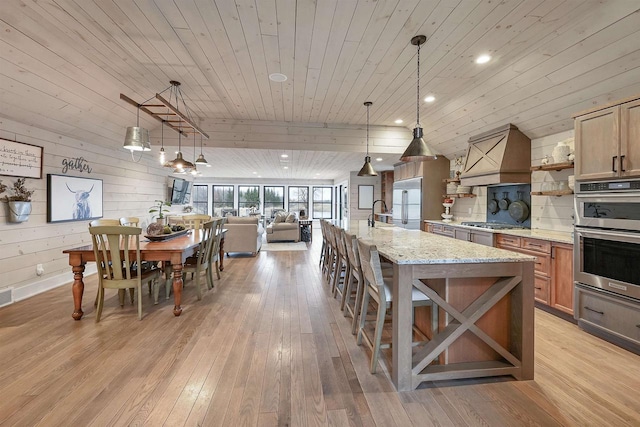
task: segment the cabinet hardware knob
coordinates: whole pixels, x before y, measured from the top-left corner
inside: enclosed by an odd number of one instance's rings
[[[587,306],[584,307],[584,308],[589,311],[590,311],[600,314],[600,315],[604,315],[604,312],[603,311],[599,311],[591,308]]]
[[[612,172],[617,172],[615,162],[616,164],[616,161],[618,157],[619,156],[613,156],[612,159]]]
[[[620,158],[620,168],[621,172],[625,172],[626,171],[624,167],[624,160],[626,156],[625,155],[621,155]]]
[[[542,287],[535,287],[535,289],[542,290]],[[640,325],[636,325],[639,327],[640,327]]]

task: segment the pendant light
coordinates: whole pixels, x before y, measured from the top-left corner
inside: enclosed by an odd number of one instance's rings
[[[159,160],[161,165],[165,165],[166,163],[166,153],[164,149],[164,137],[163,133],[164,127],[164,120],[162,120],[161,125],[161,148],[159,154]]]
[[[167,163],[167,166],[174,168],[174,173],[181,173],[182,171],[186,172],[190,170],[194,167],[194,164],[184,159],[181,150],[181,137],[182,133],[181,128],[178,133],[179,137],[179,148],[177,153],[176,158]]]
[[[150,151],[151,149],[148,130],[139,126],[139,119],[140,105],[138,105],[137,110],[137,119],[136,126],[131,127],[127,127],[125,137],[123,148],[130,150],[131,152],[136,151]]]
[[[202,151],[202,135],[200,135],[200,154],[196,160],[195,159],[195,164],[198,165],[205,165],[208,167],[212,166],[208,163],[208,162],[204,157]]]
[[[193,135],[193,150],[194,156],[193,154],[194,162],[193,167],[190,172],[193,175],[191,176],[195,176],[198,175],[196,155],[196,141],[195,132]]]
[[[357,175],[360,176],[376,176],[378,175],[371,164],[371,159],[369,155],[369,109],[372,104],[373,103],[368,101],[363,104],[367,107],[367,116],[366,139],[366,153],[365,162],[363,166]]]
[[[411,44],[417,46],[417,121],[416,126],[413,130],[413,139],[402,155],[400,160],[407,162],[413,161],[432,160],[438,159],[436,155],[423,139],[423,130],[419,123],[420,116],[419,112],[420,102],[420,46],[426,42],[427,38],[423,35],[419,35],[411,38]]]

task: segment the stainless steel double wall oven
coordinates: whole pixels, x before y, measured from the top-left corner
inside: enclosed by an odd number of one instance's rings
[[[574,277],[576,282],[604,292],[622,295],[640,301],[640,179],[597,182],[576,182],[575,208],[576,218],[575,222]]]

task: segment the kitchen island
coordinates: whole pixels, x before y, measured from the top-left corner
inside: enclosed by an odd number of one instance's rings
[[[414,230],[408,230],[379,223],[374,228],[368,227],[366,221],[334,222],[336,226],[343,227],[369,243],[377,246],[379,253],[393,263],[394,276],[392,290],[393,305],[392,322],[392,351],[389,365],[392,381],[399,392],[412,390],[425,381],[509,375],[521,380],[533,379],[534,323],[534,257]],[[412,347],[413,325],[411,294],[414,286],[431,298],[439,308],[439,327],[429,342],[416,347]]]

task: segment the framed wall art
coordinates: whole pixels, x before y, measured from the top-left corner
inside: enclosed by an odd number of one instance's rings
[[[358,185],[358,209],[371,209],[372,204],[374,199],[374,185]]]
[[[101,179],[83,178],[63,175],[47,174],[47,222],[84,221],[103,217],[103,183]]]
[[[0,138],[0,175],[42,179],[43,153],[43,147],[33,145],[4,139]]]

